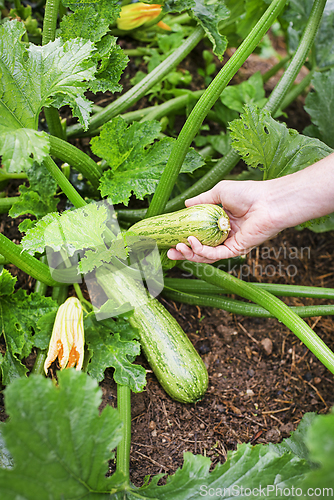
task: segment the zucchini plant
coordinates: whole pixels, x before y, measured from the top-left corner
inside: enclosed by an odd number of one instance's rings
[[[333,417],[305,417],[297,441],[303,443],[297,454],[290,441],[276,447],[243,445],[229,454],[227,462],[210,472],[210,459],[186,453],[184,465],[164,486],[158,486],[160,475],[136,489],[130,482],[129,461],[131,428],[130,393],[145,389],[145,369],[134,361],[142,349],[163,388],[174,399],[191,404],[203,397],[209,381],[205,366],[180,326],[152,294],[161,264],[152,252],[149,272],[145,275],[148,291],[142,284],[142,266],[154,239],[163,250],[193,234],[216,246],[225,240],[229,227],[223,210],[217,206],[184,208],[184,199],[208,189],[229,174],[242,156],[250,169],[260,167],[266,180],[301,169],[332,152],[330,113],[324,116],[318,111],[322,104],[321,89],[334,88],[332,54],[324,45],[324,33],[330,31],[334,8],[323,0],[308,2],[304,20],[293,21],[297,2],[287,7],[287,0],[260,1],[165,0],[161,6],[147,4],[145,22],[131,26],[119,21],[122,5],[116,0],[98,0],[91,2],[47,0],[42,28],[43,2],[27,7],[17,0],[11,12],[1,1],[0,48],[1,93],[0,154],[2,158],[0,212],[14,218],[23,217],[19,227],[24,236],[20,245],[0,233],[0,266],[13,265],[37,281],[31,294],[15,289],[15,279],[5,267],[0,274],[1,322],[5,351],[0,353],[1,382],[6,388],[6,407],[11,420],[0,426],[0,488],[5,499],[84,498],[198,498],[202,496],[230,497],[224,487],[251,488],[260,470],[264,486],[318,486],[321,473],[329,485],[333,468],[322,463],[331,457],[313,444],[321,437],[320,426],[331,427]],[[278,289],[246,283],[210,266],[210,274],[204,264],[192,269],[195,277],[206,280],[207,293],[198,280],[191,280],[201,291],[182,289],[178,280],[166,281],[163,293],[174,300],[207,305],[250,316],[273,316],[284,323],[334,374],[334,355],[300,317],[334,314],[334,305],[289,308],[275,295],[333,297],[333,290]],[[42,377],[55,315],[68,295],[71,284],[84,311],[86,354],[79,357],[85,374],[69,369],[58,374],[58,387]],[[246,82],[230,87],[230,81],[278,18],[287,35],[289,54],[265,75],[255,74]],[[183,78],[170,79],[175,69],[204,40],[210,43],[215,57],[222,61],[227,45],[237,48],[206,88],[193,92],[179,88]],[[307,97],[306,106],[314,123],[303,135],[289,129],[275,119],[313,80],[315,92]],[[137,77],[132,87],[104,107],[97,106],[87,96],[121,92],[120,79],[129,57],[146,57],[149,73]],[[117,412],[109,407],[98,416],[99,392],[97,386],[110,366],[117,386]],[[285,72],[269,97],[265,97],[263,83],[286,64]],[[165,134],[174,117],[182,109],[188,115],[179,134]],[[125,35],[147,45],[125,53],[117,40]],[[225,129],[220,135],[201,135],[208,117]],[[87,287],[98,284],[100,296],[85,300],[80,284],[84,275]],[[130,110],[146,94],[164,100],[142,109]],[[106,478],[107,463],[117,445],[116,474]],[[310,72],[300,85],[292,85],[306,59]],[[37,357],[30,378],[24,360],[36,349]],[[11,182],[21,183],[15,196],[6,196]],[[235,294],[253,301],[251,305],[219,294]],[[29,434],[29,462],[21,451]],[[318,476],[312,469],[312,462],[321,463]],[[136,209],[136,200],[145,204],[145,208]]]

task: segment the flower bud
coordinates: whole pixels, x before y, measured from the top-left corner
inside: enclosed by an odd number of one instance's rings
[[[140,2],[132,4],[125,5],[121,9],[120,16],[117,20],[117,25],[118,29],[125,30],[131,30],[139,27],[147,22],[153,21],[156,18],[161,14],[162,9],[161,5],[157,4],[147,4]]]
[[[84,352],[84,342],[83,311],[80,301],[74,297],[69,297],[58,309],[54,324],[48,352],[44,365],[44,369],[46,374],[50,365],[58,356],[59,364],[62,369],[76,366],[76,370],[81,370],[83,364]]]

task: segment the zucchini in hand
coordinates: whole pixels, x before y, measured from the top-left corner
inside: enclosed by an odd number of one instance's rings
[[[212,204],[203,204],[190,207],[174,212],[148,218],[138,222],[130,227],[129,231],[137,234],[141,236],[154,239],[160,249],[165,249],[176,246],[180,242],[184,243],[190,246],[187,240],[188,236],[195,236],[202,244],[214,247],[224,242],[227,237],[230,230],[230,225],[228,216],[220,206]]]

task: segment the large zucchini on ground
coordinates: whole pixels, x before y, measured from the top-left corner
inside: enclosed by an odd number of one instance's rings
[[[182,210],[153,217],[142,220],[130,227],[129,231],[133,232],[141,236],[154,239],[160,249],[168,248],[176,246],[180,241],[189,245],[187,238],[195,235],[202,244],[214,247],[224,242],[227,237],[230,230],[230,225],[228,216],[220,206],[212,204],[203,204],[186,208]]]
[[[164,390],[175,400],[185,403],[193,403],[201,399],[205,393],[208,385],[208,376],[207,371],[202,360],[181,327],[158,300],[148,295],[144,288],[139,286],[137,282],[124,273],[112,272],[112,267],[108,266],[110,273],[106,273],[106,268],[102,272],[97,271],[97,279],[108,297],[116,299],[119,304],[130,302],[134,307],[133,313],[129,319],[130,323],[139,330],[140,340],[143,351],[153,371]]]

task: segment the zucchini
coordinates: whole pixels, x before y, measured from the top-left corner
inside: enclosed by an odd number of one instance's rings
[[[230,230],[230,225],[228,216],[220,206],[212,204],[203,204],[186,208],[175,212],[164,214],[141,220],[129,228],[129,231],[141,236],[154,239],[160,249],[166,249],[175,246],[180,242],[184,243],[190,246],[187,240],[188,236],[195,236],[202,244],[214,247],[224,242],[227,237]]]
[[[208,374],[203,362],[187,336],[178,323],[158,300],[149,295],[145,288],[126,274],[126,270],[122,272],[117,271],[112,265],[98,269],[96,273],[97,280],[104,290],[108,298],[114,299],[120,305],[130,302],[134,308],[132,315],[128,319],[130,324],[139,330],[140,341],[143,352],[160,384],[169,396],[178,401],[185,403],[193,403],[201,399],[207,390],[208,382]]]

